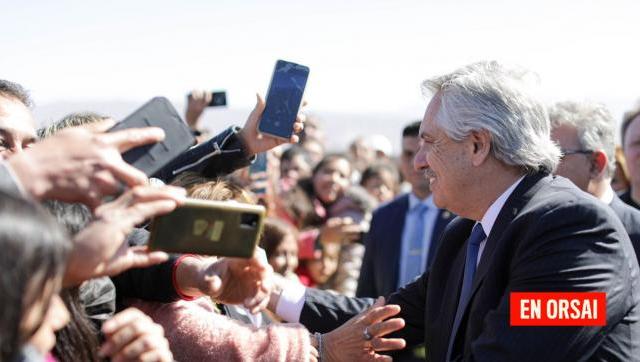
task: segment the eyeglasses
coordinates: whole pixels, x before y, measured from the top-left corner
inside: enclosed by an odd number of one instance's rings
[[[589,155],[593,153],[595,151],[587,150],[569,150],[561,149],[562,156],[560,157],[563,158],[568,155],[577,154],[582,154]]]

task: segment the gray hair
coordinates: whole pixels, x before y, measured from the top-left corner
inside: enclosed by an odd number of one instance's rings
[[[545,107],[526,86],[525,77],[532,74],[523,70],[509,69],[494,61],[485,61],[468,65],[449,74],[424,81],[422,85],[423,93],[441,94],[440,108],[435,120],[436,124],[453,140],[461,141],[474,131],[485,130],[491,134],[491,151],[494,157],[507,165],[519,167],[527,173],[534,173],[543,170],[550,172],[554,171],[560,159],[560,149],[550,140],[550,125]]]
[[[599,150],[603,150],[608,159],[607,172],[608,177],[614,176],[615,168],[615,120],[607,108],[602,104],[591,102],[580,102],[566,101],[564,102],[558,102],[549,108],[549,116],[551,124],[553,128],[565,125],[570,125],[576,128],[578,136],[578,140],[582,149],[592,151]]]
[[[39,129],[37,132],[39,138],[43,139],[49,137],[62,130],[68,128],[75,127],[98,122],[108,119],[109,117],[92,112],[78,112],[76,113],[72,113],[67,115],[58,121],[44,128]]]

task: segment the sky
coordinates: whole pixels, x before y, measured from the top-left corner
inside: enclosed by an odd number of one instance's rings
[[[276,59],[285,59],[309,66],[311,70],[305,96],[312,110],[357,114],[392,114],[416,118],[423,114],[426,102],[420,90],[421,80],[450,71],[471,62],[492,59],[529,68],[539,74],[545,100],[584,99],[605,102],[617,118],[640,98],[639,43],[640,27],[636,18],[640,11],[640,1],[546,1],[402,1],[333,1],[276,1],[146,1],[25,1],[5,1],[0,12],[0,77],[21,83],[30,90],[38,106],[64,101],[99,102],[111,100],[142,102],[157,94],[180,100],[192,88],[226,89],[231,108],[252,108],[256,92],[265,93]]]

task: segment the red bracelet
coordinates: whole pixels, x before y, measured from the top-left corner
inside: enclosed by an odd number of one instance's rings
[[[200,255],[190,254],[182,254],[174,263],[172,269],[172,281],[174,289],[178,295],[182,300],[190,301],[198,298],[196,297],[190,296],[183,293],[180,289],[177,282],[177,269],[180,264],[185,258],[190,257],[201,259]]]

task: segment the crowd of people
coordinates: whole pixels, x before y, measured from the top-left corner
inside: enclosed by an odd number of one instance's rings
[[[389,139],[381,135],[357,134],[342,153],[327,152],[322,120],[301,111],[293,124],[291,140],[284,140],[257,132],[265,101],[259,96],[243,127],[229,126],[217,135],[200,125],[211,93],[192,91],[184,119],[199,142],[150,178],[121,159],[122,152],[164,139],[164,130],[152,127],[105,132],[117,122],[109,116],[80,110],[37,130],[29,94],[18,82],[0,81],[0,361],[198,361],[202,360],[321,361],[392,360],[409,361],[640,360],[640,271],[636,254],[640,240],[640,108],[626,114],[621,127],[621,145],[616,145],[617,122],[604,105],[594,102],[562,100],[549,106],[532,95],[523,73],[496,62],[479,62],[424,82],[424,91],[432,96],[422,120],[396,123],[402,150],[395,154]],[[255,256],[249,259],[158,252],[147,249],[149,220],[181,206],[187,198],[263,205],[268,212]],[[516,291],[606,292],[606,326],[510,327],[508,293]],[[266,172],[253,172],[250,166],[261,153],[266,159]]]

